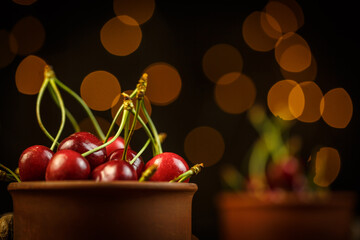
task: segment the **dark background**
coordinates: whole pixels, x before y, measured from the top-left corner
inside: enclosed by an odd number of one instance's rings
[[[123,90],[134,88],[140,75],[147,66],[158,61],[166,62],[177,68],[182,79],[182,90],[177,100],[165,107],[153,106],[152,118],[160,131],[167,132],[168,136],[163,146],[164,150],[175,152],[184,157],[184,140],[187,133],[196,127],[205,125],[215,128],[223,135],[225,143],[225,152],[221,161],[213,166],[207,168],[191,181],[198,184],[199,189],[194,198],[193,205],[193,233],[200,239],[218,239],[217,215],[214,200],[216,195],[221,189],[219,170],[222,164],[229,163],[240,166],[257,134],[248,121],[245,114],[235,115],[225,114],[216,104],[213,97],[214,83],[208,80],[202,70],[201,61],[204,54],[211,46],[220,43],[230,44],[240,50],[244,60],[243,72],[253,79],[257,89],[256,103],[266,104],[267,92],[274,83],[283,79],[274,57],[274,52],[256,52],[249,48],[243,40],[241,30],[244,19],[252,12],[262,10],[268,1],[212,1],[214,2],[157,1],[153,17],[142,26],[143,39],[138,50],[128,56],[122,57],[111,55],[101,45],[99,34],[101,28],[114,14],[111,1],[39,1],[30,6],[20,6],[9,0],[0,1],[0,29],[10,30],[17,21],[23,17],[31,15],[36,17],[43,23],[46,33],[45,45],[35,55],[39,56],[53,66],[58,77],[78,93],[83,78],[89,73],[96,70],[105,70],[115,75],[119,80]],[[316,82],[324,93],[334,88],[343,87],[352,98],[354,112],[350,124],[344,129],[334,129],[320,120],[312,124],[297,122],[292,129],[292,134],[300,134],[303,139],[302,155],[304,162],[316,146],[327,146],[337,148],[342,160],[340,174],[330,188],[334,190],[347,190],[360,191],[359,182],[358,132],[359,112],[358,82],[359,64],[358,8],[354,6],[352,1],[299,1],[304,13],[305,23],[297,32],[307,41],[317,61],[318,71]],[[37,144],[50,144],[37,125],[35,113],[36,96],[24,95],[17,91],[14,78],[16,69],[24,56],[17,56],[13,62],[5,68],[0,69],[0,115],[1,163],[15,170],[20,153],[27,147]],[[59,122],[58,109],[49,101],[45,101],[42,107],[44,114],[44,121],[49,129],[57,129]],[[12,210],[11,198],[6,189],[7,184],[1,183],[0,214]],[[77,119],[86,118],[85,113],[69,98],[65,98]],[[110,111],[94,113],[111,121]],[[140,146],[144,138],[139,132],[139,139],[135,141],[134,146]],[[65,130],[64,136],[71,133],[70,127]]]

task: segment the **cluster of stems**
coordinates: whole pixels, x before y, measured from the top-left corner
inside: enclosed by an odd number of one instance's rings
[[[162,135],[158,134],[157,130],[146,109],[144,101],[147,85],[147,79],[148,75],[145,72],[141,77],[134,91],[129,95],[122,92],[123,102],[115,115],[106,135],[104,134],[91,110],[80,96],[73,91],[56,77],[54,72],[50,66],[46,66],[44,73],[44,80],[39,92],[36,105],[36,114],[38,123],[41,129],[47,137],[51,140],[52,144],[50,148],[53,151],[55,147],[59,144],[59,139],[63,130],[67,118],[72,125],[75,132],[80,131],[79,125],[69,110],[65,107],[59,88],[71,95],[84,109],[93,124],[98,135],[103,142],[103,144],[93,149],[82,154],[83,158],[105,147],[115,141],[123,132],[125,144],[124,151],[122,159],[129,162],[132,165],[151,143],[154,157],[162,152],[161,141]],[[59,129],[55,137],[50,134],[45,127],[42,121],[40,111],[41,102],[46,89],[48,89],[51,96],[60,109],[61,113],[61,121]],[[148,137],[147,141],[138,153],[133,159],[127,159],[127,151],[136,126],[137,122],[141,124]],[[122,114],[121,123],[114,136],[109,140],[111,133],[115,127],[116,123]],[[133,121],[130,123],[130,115],[133,115]],[[145,118],[145,121],[140,115],[141,112]],[[145,123],[147,120],[148,124]]]

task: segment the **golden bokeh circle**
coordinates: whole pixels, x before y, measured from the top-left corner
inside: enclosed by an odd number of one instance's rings
[[[292,120],[296,118],[291,111],[290,107],[289,108],[289,97],[292,90],[298,85],[296,81],[290,80],[283,80],[276,82],[270,89],[267,98],[267,103],[270,110],[273,114],[275,116],[280,118],[284,120]],[[295,111],[298,113],[301,111],[299,109]],[[293,104],[295,105],[295,103],[291,103],[290,105]]]
[[[185,153],[188,159],[194,164],[203,163],[206,167],[211,166],[219,162],[222,157],[225,150],[225,145],[224,140],[220,132],[215,129],[211,127],[206,126],[202,126],[194,129],[190,131],[187,135],[185,139],[184,148]]]
[[[16,86],[19,92],[30,95],[34,95],[38,93],[42,84],[44,80],[44,69],[46,65],[45,61],[39,57],[33,55],[29,55],[21,61],[16,70],[15,77]]]
[[[128,16],[121,16],[119,17],[115,17],[106,22],[102,28],[100,32],[100,39],[103,46],[108,52],[114,55],[119,56],[126,56],[132,53],[137,50],[141,42],[142,38],[142,32],[140,27],[135,20]]]
[[[15,38],[17,42],[18,46],[17,54],[21,55],[25,55],[33,53],[39,50],[43,45],[45,41],[45,30],[41,22],[36,18],[32,16],[28,16],[21,19],[15,24],[11,32]]]
[[[315,184],[321,187],[328,187],[337,177],[340,171],[341,163],[340,155],[336,149],[329,147],[323,147],[319,149],[319,150],[316,154],[315,159],[310,158],[310,161],[316,161],[312,164],[314,164],[314,175],[313,180]]]
[[[216,44],[207,50],[203,57],[202,62],[202,66],[204,74],[206,75],[208,79],[215,83],[217,83],[222,76],[229,73],[234,72],[242,72],[243,66],[243,59],[239,51],[234,47],[228,44]]]
[[[129,16],[134,19],[139,23],[137,24],[142,24],[149,20],[152,16],[154,12],[155,6],[155,1],[153,0],[139,0],[135,1],[123,0],[114,0],[113,3],[113,8],[116,15],[119,16],[125,15]],[[127,23],[131,25],[131,23],[129,22],[124,22]]]
[[[148,83],[146,92],[146,96],[148,97],[152,104],[162,106],[167,105],[171,103],[176,100],[179,95],[181,91],[182,85],[182,81],[179,73],[175,67],[167,63],[162,62],[158,62],[152,64],[143,71],[148,74]]]
[[[323,120],[330,126],[336,128],[345,128],[350,123],[353,113],[353,104],[350,96],[345,89],[341,88],[336,88],[327,92],[323,97],[320,104],[320,111],[322,115]]]
[[[242,32],[243,38],[246,44],[252,49],[256,51],[265,52],[272,50],[275,46],[277,39],[273,37],[274,33],[269,35],[269,31],[264,31],[264,21],[261,19],[264,19],[264,12],[256,11],[247,16],[243,23],[242,28]]]
[[[114,105],[114,100],[121,92],[121,88],[118,79],[112,74],[106,71],[94,71],[86,76],[83,80],[80,87],[80,92],[81,96],[90,108],[94,110],[100,111],[104,111],[109,109]]]
[[[215,87],[214,94],[215,100],[218,106],[225,112],[231,114],[239,114],[244,112],[250,108],[253,104],[255,100],[256,96],[256,89],[255,85],[251,79],[247,76],[243,74],[237,73],[230,73],[223,76]]]
[[[278,63],[280,67],[289,72],[299,72],[303,71],[308,68],[311,64],[312,54],[309,46],[307,42],[299,35],[295,33],[291,32],[284,35],[280,38],[276,44],[275,49],[275,58]]]

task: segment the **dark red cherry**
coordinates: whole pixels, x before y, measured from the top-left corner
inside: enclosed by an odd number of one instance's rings
[[[177,177],[181,174],[189,170],[189,166],[188,165],[183,158],[178,155],[174,153],[169,152],[166,152],[159,154],[154,157],[149,161],[147,162],[145,166],[145,170],[152,165],[155,164],[157,165],[157,170],[153,176],[148,180],[153,181],[169,181]],[[185,181],[186,182],[190,181],[189,180],[189,179]]]
[[[136,172],[138,177],[141,176],[145,164],[141,157],[138,157],[131,166],[135,169]],[[121,160],[123,155],[124,149],[118,149],[114,151],[107,157],[108,161],[119,160]],[[136,152],[135,152],[132,150],[128,149],[127,154],[127,158],[125,159],[129,162],[136,156]]]
[[[137,180],[137,175],[135,170],[128,162],[121,160],[114,160],[105,163],[99,166],[92,171],[91,178],[97,181],[103,181],[105,182],[119,180]]]
[[[119,136],[115,141],[105,147],[106,149],[107,154],[109,155],[114,151],[118,149],[124,149],[125,145],[125,142],[123,138]],[[108,141],[109,141],[114,137],[109,137]],[[130,147],[129,148],[130,150]]]
[[[88,162],[85,158],[81,156],[81,154],[72,150],[65,149],[60,151],[56,152],[49,162],[46,171],[46,181],[65,180],[81,180],[88,179],[90,174],[90,166]]]
[[[270,163],[267,169],[266,175],[269,186],[272,189],[281,189],[285,190],[290,191],[296,190],[302,188],[304,183],[305,177],[304,179],[302,168],[298,159],[294,157],[289,157],[278,163]]]
[[[40,145],[34,145],[24,150],[21,155],[19,161],[19,173],[21,181],[32,181],[45,180],[45,174],[47,166],[54,153],[47,147]]]
[[[103,144],[101,140],[99,139],[94,135],[88,132],[78,132],[73,134],[66,138],[59,144],[58,149],[59,150],[69,149],[77,152],[81,154],[93,149]],[[91,167],[91,169],[93,169],[97,166],[105,162],[106,158],[106,150],[107,149],[103,148],[87,156],[86,157]]]

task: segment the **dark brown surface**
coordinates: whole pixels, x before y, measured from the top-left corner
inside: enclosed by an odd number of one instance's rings
[[[350,229],[355,201],[355,194],[348,192],[338,192],[318,196],[310,195],[304,195],[301,197],[292,193],[285,193],[275,198],[268,195],[258,195],[242,193],[223,193],[218,196],[217,203],[219,213],[221,240],[247,239],[256,240],[256,239],[267,240],[290,239],[294,240],[301,239],[326,239],[343,240],[350,239],[351,233]]]
[[[99,183],[91,181],[60,181],[58,182],[27,182],[10,184],[8,189],[13,199],[14,213],[14,228],[15,240],[25,239],[29,240],[34,239],[47,239],[58,240],[69,239],[176,239],[182,240],[191,239],[191,225],[192,199],[198,185],[189,183],[158,183],[150,182],[142,183],[127,181],[123,181],[104,183]]]

